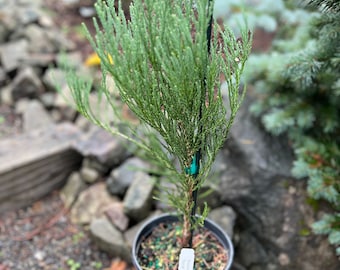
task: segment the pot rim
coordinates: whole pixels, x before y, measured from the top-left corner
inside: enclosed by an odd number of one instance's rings
[[[175,214],[165,213],[148,219],[144,222],[138,231],[134,239],[132,249],[132,259],[134,264],[138,269],[142,269],[137,260],[139,247],[142,240],[142,236],[149,234],[153,227],[155,227],[151,225],[156,222],[161,223],[159,222],[166,221],[178,221],[178,216]],[[229,270],[233,262],[234,252],[234,248],[232,242],[230,238],[227,234],[220,226],[210,219],[206,218],[204,222],[204,226],[211,231],[215,235],[218,240],[228,252],[228,261],[225,270]]]

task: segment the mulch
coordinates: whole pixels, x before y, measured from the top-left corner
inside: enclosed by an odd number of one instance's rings
[[[73,224],[70,220],[68,213],[59,197],[59,192],[55,191],[41,200],[34,203],[28,207],[14,211],[10,211],[6,212],[0,216],[0,270],[9,270],[46,269],[50,270],[73,269],[71,270],[82,269],[87,270],[109,268],[113,260],[106,254],[100,251],[91,243],[88,228]]]

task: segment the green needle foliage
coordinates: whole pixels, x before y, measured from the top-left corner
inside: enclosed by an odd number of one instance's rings
[[[106,106],[101,105],[99,115],[91,104],[92,95],[90,82],[71,73],[68,82],[73,94],[78,110],[90,120],[114,134],[120,135],[139,146],[137,151],[141,151],[168,173],[167,179],[176,185],[176,190],[169,193],[168,199],[183,218],[183,245],[187,245],[188,239],[193,223],[190,216],[193,205],[192,192],[200,187],[205,180],[215,156],[223,143],[233,122],[245,92],[240,90],[240,77],[251,48],[251,36],[247,30],[242,31],[242,35],[238,40],[229,29],[214,22],[210,54],[208,53],[207,30],[212,13],[213,1],[205,0],[188,1],[176,0],[155,0],[134,1],[130,8],[130,20],[126,21],[121,5],[116,12],[113,0],[99,1],[95,5],[99,20],[94,20],[96,34],[93,38],[87,30],[89,41],[101,60],[102,84],[97,93],[98,101]],[[138,128],[125,123],[123,128],[119,123],[122,118],[121,111],[121,102],[125,104],[141,122]],[[196,152],[201,154],[198,175],[189,172]],[[225,79],[228,89],[224,101],[220,88],[222,75]],[[119,92],[117,93],[107,84],[108,78],[112,78]],[[105,112],[111,115],[106,118],[101,115]]]

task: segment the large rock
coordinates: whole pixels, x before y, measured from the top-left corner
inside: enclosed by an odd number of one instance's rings
[[[130,251],[126,242],[121,232],[117,229],[105,218],[96,219],[91,222],[90,229],[91,235],[93,240],[98,247],[110,255],[114,257],[119,257],[129,262],[131,261]]]
[[[219,175],[221,180],[219,187],[222,200],[227,204],[232,205],[238,216],[239,243],[236,243],[236,261],[248,270],[291,269],[299,269],[310,270],[327,269],[332,270],[339,269],[339,262],[334,254],[334,251],[325,238],[311,234],[303,237],[300,232],[311,224],[315,218],[315,214],[306,203],[306,193],[303,184],[293,179],[290,172],[293,158],[288,142],[285,138],[274,138],[264,132],[262,126],[250,116],[248,110],[251,100],[246,100],[242,107],[234,126],[232,127],[229,139],[226,146],[220,154],[226,165],[224,169],[222,167]]]
[[[93,219],[103,217],[106,208],[113,203],[117,202],[119,200],[115,197],[109,195],[105,183],[99,183],[89,187],[89,188],[81,192],[71,211],[71,218],[73,222],[81,224],[89,224]]]
[[[77,149],[87,158],[97,160],[101,164],[106,165],[107,170],[118,165],[128,157],[128,153],[122,142],[120,138],[116,137],[104,130],[95,126],[84,139],[77,144]]]
[[[126,160],[122,165],[115,169],[111,171],[110,176],[107,181],[107,185],[110,192],[114,195],[123,196],[128,188],[134,180],[136,175],[140,171],[144,171],[150,168],[147,163],[136,157],[133,157]]]
[[[124,209],[125,213],[135,221],[139,221],[143,219],[149,215],[151,209],[152,203],[152,195],[154,188],[155,182],[154,184],[154,179],[147,174],[140,171],[136,173],[135,178],[126,193],[124,200]]]
[[[47,194],[53,190],[62,186],[71,172],[79,168],[81,163],[82,158],[73,148],[74,141],[80,138],[79,130],[72,125],[68,124],[61,124],[52,126],[29,133],[16,136],[0,141],[0,212],[10,209],[27,205]]]

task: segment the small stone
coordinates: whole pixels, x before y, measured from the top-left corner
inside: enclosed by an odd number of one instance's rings
[[[50,75],[46,74],[44,82],[51,87],[53,87],[52,84],[54,83],[55,90],[58,89],[58,91],[56,95],[54,106],[58,108],[59,108],[61,119],[73,122],[76,118],[77,114],[77,112],[75,109],[75,103],[70,89],[66,83],[66,80],[63,73],[58,71],[56,74],[53,74],[53,70],[50,74],[51,78],[51,80],[49,84],[47,77]],[[57,77],[59,77],[58,82],[58,84],[56,80]],[[56,75],[56,77],[53,76]]]
[[[52,46],[53,49],[54,47],[54,51],[71,51],[76,49],[76,46],[74,42],[67,38],[66,37],[60,30],[58,31],[57,29],[53,29],[51,30],[46,32],[47,37]]]
[[[9,105],[13,105],[14,101],[12,97],[12,88],[9,86],[5,86],[7,87],[2,87],[0,90],[0,100],[2,104]]]
[[[50,112],[50,116],[51,116],[54,122],[61,122],[63,118],[62,114],[61,114],[60,110],[56,109],[52,109]]]
[[[39,25],[40,25],[45,28],[50,28],[54,26],[54,21],[53,23],[52,17],[51,19],[48,15],[42,14],[41,14],[38,20]]]
[[[87,7],[83,6],[79,8],[79,13],[82,17],[87,18],[93,17],[96,13],[95,9],[92,7]]]
[[[91,168],[85,167],[83,167],[80,172],[80,174],[82,178],[86,183],[91,184],[95,182],[99,179],[99,175],[98,171],[95,170]]]
[[[55,60],[55,55],[52,53],[32,53],[23,58],[23,64],[28,66],[32,66],[38,69],[44,69],[50,65],[52,65]]]
[[[131,261],[130,251],[126,242],[121,232],[117,229],[105,218],[95,219],[91,222],[90,228],[91,236],[96,245],[103,251],[114,257],[119,257],[129,262]]]
[[[280,253],[278,257],[279,263],[283,266],[289,265],[290,264],[290,260],[289,256],[285,253]]]
[[[1,1],[0,4],[1,15],[0,26],[0,43],[5,43],[8,39],[10,35],[14,30],[18,28],[18,20],[16,19],[15,12],[11,7],[1,5]]]
[[[39,261],[45,260],[43,259],[46,257],[46,253],[43,251],[39,250],[34,253],[34,258],[38,260]]]
[[[47,69],[42,79],[43,82],[47,90],[52,91],[50,92],[55,92],[59,86],[60,89],[66,85],[67,85],[65,72],[60,69],[56,68],[50,68],[48,69]],[[67,95],[67,97],[70,96],[72,95]]]
[[[288,190],[289,194],[293,195],[296,194],[297,190],[296,187],[292,186],[289,186]]]
[[[76,122],[75,120],[75,125],[81,129],[82,131],[87,132],[90,130],[91,126],[95,125],[87,119],[87,118],[80,114],[77,117]]]
[[[154,180],[147,174],[140,171],[136,173],[136,174],[133,182],[127,191],[124,200],[124,211],[128,216],[137,221],[139,221],[143,219],[149,215],[151,209],[152,195],[154,187]]]
[[[11,86],[12,88],[12,95],[14,100],[17,100],[21,98],[26,97],[32,98],[35,97],[40,94],[44,92],[44,87],[40,80],[33,69],[31,67],[27,67],[23,69],[19,71],[19,73],[15,78]]]
[[[51,32],[49,31],[45,31],[43,28],[36,24],[30,24],[22,31],[24,31],[23,35],[28,41],[29,39],[29,51],[32,53],[52,53],[56,52],[56,48],[55,48],[47,35]]]
[[[104,211],[105,214],[109,221],[121,231],[125,231],[127,229],[129,222],[129,218],[125,215],[124,210],[123,204],[121,202],[117,202],[109,205]]]
[[[133,157],[128,159],[120,166],[118,168],[111,171],[110,176],[107,181],[107,185],[110,193],[114,195],[123,196],[128,188],[130,186],[139,170],[140,171],[146,170],[149,168],[148,164],[139,158]]]
[[[69,107],[62,108],[61,110],[62,120],[72,122],[74,122],[75,118],[76,118],[77,112],[73,107],[67,106]]]
[[[40,13],[39,9],[35,6],[31,5],[32,6],[21,8],[23,7],[17,8],[16,12],[18,16],[17,17],[19,18],[20,24],[25,25],[26,25],[37,22],[39,18],[40,14]]]
[[[233,236],[233,230],[236,218],[236,214],[234,210],[231,207],[227,206],[222,206],[222,207],[214,209],[209,213],[208,218],[217,223],[224,231],[231,239]]]
[[[43,93],[39,98],[43,105],[47,108],[52,108],[54,105],[55,99],[55,95],[56,97],[55,93],[47,92],[48,93]]]
[[[31,101],[31,100],[27,98],[23,98],[19,100],[15,103],[15,112],[18,114],[24,114],[25,110],[26,112]]]
[[[73,172],[69,177],[66,184],[63,188],[60,193],[60,196],[64,203],[67,208],[69,207],[73,204],[80,193],[85,187],[85,185],[81,178],[79,173],[77,172]]]
[[[53,121],[51,117],[40,102],[36,100],[31,100],[33,101],[30,101],[26,109],[23,114],[23,127],[24,131],[32,131],[40,128],[44,128],[50,126],[52,126],[54,122]]]
[[[12,42],[10,42],[0,46],[0,52],[1,62],[4,68],[7,72],[10,72],[20,67],[21,65],[22,60],[26,58],[28,54],[28,41],[24,39],[20,39]]]

